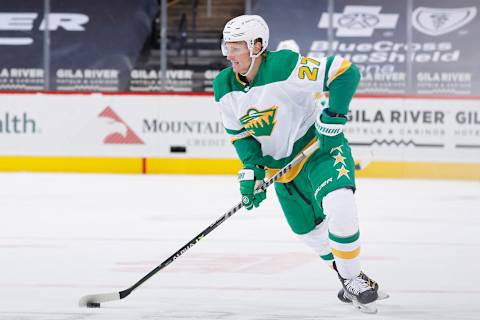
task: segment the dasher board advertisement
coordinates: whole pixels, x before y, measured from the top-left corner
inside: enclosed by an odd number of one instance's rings
[[[236,153],[223,128],[218,107],[211,95],[95,94],[0,94],[0,155],[64,156],[102,156],[135,157],[236,158]],[[480,100],[465,98],[426,99],[417,97],[400,97],[392,98],[368,96],[360,96],[353,99],[345,133],[355,154],[375,153],[375,160],[394,161],[480,162]]]

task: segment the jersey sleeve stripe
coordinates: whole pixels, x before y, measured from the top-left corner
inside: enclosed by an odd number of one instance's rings
[[[250,132],[246,131],[244,131],[234,135],[230,135],[230,142],[232,143],[238,140],[246,138],[251,136]]]
[[[341,64],[337,67],[335,64],[336,57],[333,64],[332,62],[332,66],[330,69],[329,74],[329,78],[327,84],[327,86],[330,86],[330,83],[343,73],[351,66],[351,62],[347,59],[339,58],[342,59]]]
[[[226,132],[230,135],[236,135],[246,131],[246,129],[244,128],[239,129],[241,130],[236,130],[225,128]]]
[[[333,56],[331,62],[329,69],[327,71],[327,86],[330,84],[331,80],[330,80],[335,74],[340,67],[344,59],[342,57],[338,56]]]
[[[235,130],[226,128],[225,129],[227,133],[230,137],[230,142],[232,142],[232,143],[238,140],[251,136],[250,132],[243,128],[239,130]]]

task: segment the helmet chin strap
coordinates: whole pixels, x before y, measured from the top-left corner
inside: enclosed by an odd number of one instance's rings
[[[263,50],[261,51],[257,54],[253,56],[251,56],[252,59],[249,67],[246,73],[241,73],[239,74],[245,77],[247,77],[247,76],[252,70],[255,63],[256,58],[257,58],[262,54]]]
[[[255,61],[256,57],[252,57],[252,59],[249,67],[246,73],[240,73],[242,76],[247,77],[247,76],[251,71],[253,68]]]

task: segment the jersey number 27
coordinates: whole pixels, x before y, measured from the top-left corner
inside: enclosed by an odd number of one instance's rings
[[[318,68],[316,67],[312,67],[306,66],[309,62],[316,66],[320,66],[320,62],[314,59],[307,57],[302,57],[300,64],[303,65],[299,68],[298,77],[301,79],[305,79],[306,76],[310,81],[315,81],[317,80],[318,72]]]

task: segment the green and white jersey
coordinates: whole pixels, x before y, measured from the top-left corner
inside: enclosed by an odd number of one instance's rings
[[[243,162],[253,162],[271,168],[281,168],[297,154],[315,137],[314,126],[315,120],[320,110],[318,102],[321,92],[328,91],[332,82],[347,71],[353,65],[347,60],[338,56],[324,58],[319,61],[307,57],[303,57],[291,50],[281,50],[265,54],[254,80],[249,84],[243,83],[231,67],[225,69],[214,79],[214,87],[215,99],[219,106],[223,123],[240,157]],[[243,140],[250,140],[248,146],[239,142]],[[346,109],[348,112],[348,106],[351,96],[347,103]],[[330,102],[332,99],[332,92],[330,92]],[[357,88],[355,82],[353,91]],[[259,143],[252,143],[255,139]],[[255,149],[255,144],[260,146]]]

